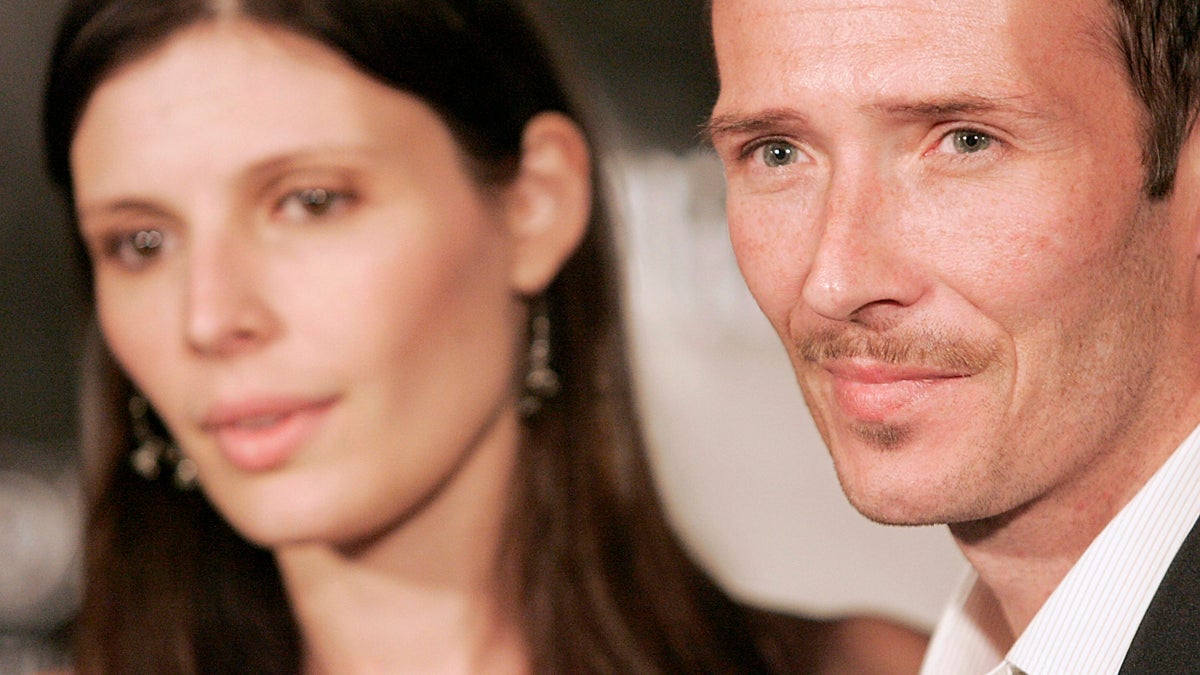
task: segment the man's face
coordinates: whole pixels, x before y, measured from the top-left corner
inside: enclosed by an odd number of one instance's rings
[[[1184,298],[1191,295],[1195,245],[1168,204],[1151,204],[1142,197],[1142,114],[1113,43],[1107,6],[1100,0],[715,0],[713,26],[722,88],[712,121],[713,142],[726,167],[731,239],[751,291],[785,343],[805,396],[851,501],[868,517],[894,523],[964,522],[999,515],[1039,501],[1082,499],[1132,471],[1130,448],[1145,442],[1179,378],[1173,358],[1191,340]]]

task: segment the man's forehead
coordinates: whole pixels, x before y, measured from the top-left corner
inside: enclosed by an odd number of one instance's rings
[[[923,35],[975,31],[981,33],[992,25],[1021,25],[1027,29],[1062,27],[1093,31],[1097,29],[1110,36],[1113,27],[1115,0],[713,0],[714,25],[718,38],[724,33],[736,33],[740,24],[759,22],[776,25],[778,37],[785,32],[785,25],[820,26],[828,42],[851,43],[872,38],[912,36],[912,26],[921,25]],[[1055,23],[1054,18],[1072,18],[1068,23]],[[763,37],[770,39],[771,33],[763,33]]]
[[[1107,0],[818,0],[714,0],[714,35],[722,92],[743,87],[761,94],[776,88],[781,97],[791,85],[841,91],[871,91],[881,99],[904,99],[923,86],[930,97],[957,90],[995,89],[996,93],[1020,94],[1019,87],[1009,86],[1049,69],[1069,70],[1074,62],[1101,58],[1120,68]]]
[[[815,134],[859,123],[858,132],[914,122],[935,122],[952,118],[969,118],[1040,133],[1098,115],[1137,116],[1136,98],[1110,28],[1098,27],[1110,16],[1106,0],[850,0],[714,0],[714,25],[720,80],[720,94],[706,130],[711,140],[777,133]],[[738,8],[746,8],[745,20],[739,22]],[[1090,6],[1096,16],[1081,15]]]

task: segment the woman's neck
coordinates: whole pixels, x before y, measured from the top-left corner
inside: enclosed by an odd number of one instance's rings
[[[528,672],[528,650],[510,598],[505,568],[498,563],[520,423],[499,421],[500,428],[478,447],[443,488],[416,512],[370,543],[350,548],[320,542],[289,545],[275,551],[302,636],[307,674],[392,672],[520,674]]]
[[[295,611],[304,640],[306,672],[312,675],[331,673],[391,673],[395,672],[520,674],[528,671],[526,652],[519,629],[489,583],[475,586],[445,578],[437,581],[401,579],[383,571],[358,564],[324,547],[289,553],[289,569],[303,571],[286,573]]]

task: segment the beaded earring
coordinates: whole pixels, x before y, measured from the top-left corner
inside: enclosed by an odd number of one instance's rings
[[[526,373],[522,381],[523,391],[518,406],[519,411],[523,417],[530,418],[537,414],[542,408],[546,400],[555,396],[560,390],[559,376],[551,366],[551,324],[547,303],[543,297],[532,301],[530,311],[530,341]]]
[[[165,431],[153,412],[147,399],[139,394],[132,394],[129,400],[129,410],[132,434],[136,445],[130,456],[131,465],[138,474],[148,481],[156,481],[165,472],[172,474],[172,482],[177,489],[187,491],[196,488],[198,475],[195,463],[184,455],[177,445],[165,438]]]

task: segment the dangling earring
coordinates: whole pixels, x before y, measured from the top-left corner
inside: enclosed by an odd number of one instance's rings
[[[547,303],[544,297],[540,297],[531,303],[530,314],[530,341],[526,375],[523,380],[523,393],[518,405],[518,410],[523,417],[530,418],[538,413],[546,400],[555,396],[561,390],[558,374],[551,368],[551,325]]]
[[[129,400],[129,411],[131,422],[131,430],[137,446],[130,455],[130,461],[133,468],[140,476],[149,481],[156,481],[164,469],[172,471],[174,486],[180,490],[191,490],[196,487],[198,474],[195,463],[184,455],[177,445],[169,441],[157,430],[152,422],[150,405],[146,398],[139,394],[132,394]]]

